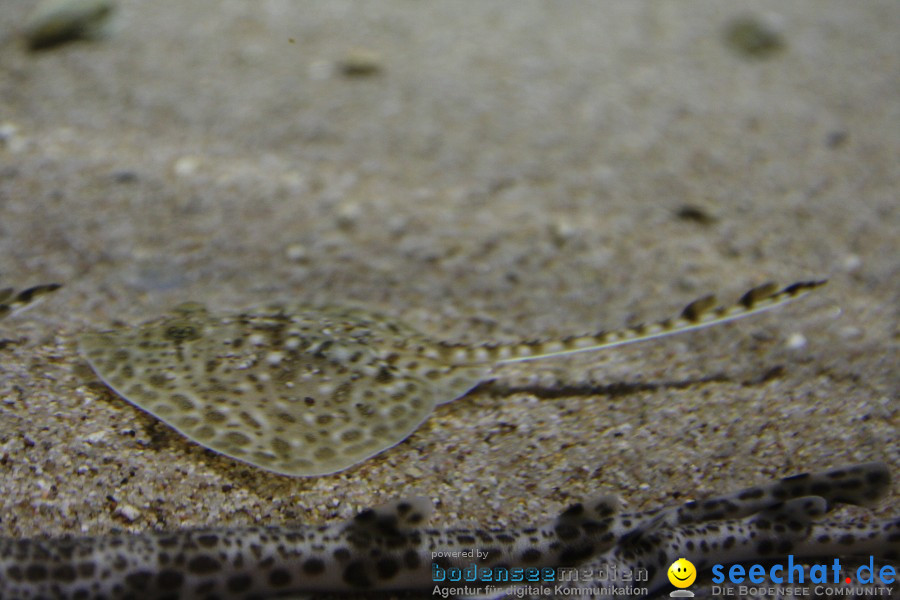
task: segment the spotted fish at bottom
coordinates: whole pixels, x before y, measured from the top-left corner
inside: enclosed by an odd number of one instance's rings
[[[518,529],[476,528],[432,529],[424,525],[431,506],[424,499],[401,500],[379,508],[362,511],[346,523],[318,526],[191,530],[88,538],[0,539],[0,599],[7,600],[116,600],[259,599],[306,593],[351,594],[372,591],[406,591],[426,596],[454,584],[435,582],[435,569],[465,568],[473,565],[499,573],[517,568],[556,569],[599,562],[646,575],[642,581],[623,583],[623,587],[647,586],[651,594],[665,588],[665,567],[678,556],[686,556],[702,569],[713,563],[770,560],[776,551],[790,550],[798,560],[828,554],[839,556],[873,555],[880,560],[896,560],[900,551],[900,519],[864,524],[815,522],[837,503],[870,504],[884,494],[891,480],[884,463],[868,463],[819,473],[789,477],[769,484],[678,506],[635,513],[619,513],[616,502],[606,497],[574,505],[546,524]],[[500,585],[496,597],[512,591],[512,585]],[[467,553],[481,551],[476,559]]]

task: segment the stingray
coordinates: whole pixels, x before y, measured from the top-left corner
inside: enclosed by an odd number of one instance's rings
[[[821,286],[825,281],[798,282],[780,290],[772,283],[749,290],[734,306],[718,306],[714,296],[706,296],[689,304],[678,317],[650,324],[547,341],[468,345],[435,341],[400,320],[361,308],[272,304],[225,316],[215,316],[197,303],[179,305],[169,315],[136,327],[81,335],[79,346],[98,376],[121,397],[158,418],[201,446],[269,471],[292,476],[316,476],[342,471],[405,440],[431,415],[437,405],[455,400],[489,377],[496,366],[613,347],[725,322],[778,306]]]

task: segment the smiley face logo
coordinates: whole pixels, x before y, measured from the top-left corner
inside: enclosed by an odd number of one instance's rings
[[[697,571],[694,565],[683,556],[671,564],[667,573],[670,583],[677,588],[686,588],[693,584],[696,578]]]

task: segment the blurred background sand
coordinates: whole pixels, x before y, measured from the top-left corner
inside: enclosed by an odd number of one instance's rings
[[[395,496],[419,494],[438,500],[435,524],[525,524],[543,520],[579,498],[613,491],[636,509],[750,485],[767,478],[858,461],[887,460],[900,475],[898,379],[898,202],[900,183],[900,5],[895,0],[760,2],[539,2],[417,3],[182,1],[122,2],[108,37],[29,53],[18,33],[33,3],[4,0],[0,25],[0,284],[21,287],[54,280],[66,286],[36,310],[0,323],[0,486],[0,536],[339,519]],[[289,480],[207,452],[105,390],[76,352],[73,334],[119,322],[135,324],[189,299],[223,312],[273,300],[371,304],[441,339],[472,342],[558,336],[668,316],[711,290],[729,301],[758,282],[829,277],[823,291],[779,311],[710,330],[600,354],[504,367],[495,382],[443,407],[407,441],[356,468],[328,477]],[[743,17],[776,41],[759,54],[727,33]],[[897,514],[885,500],[877,514]]]

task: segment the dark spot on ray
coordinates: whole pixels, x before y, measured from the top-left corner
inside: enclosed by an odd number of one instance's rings
[[[392,578],[400,571],[400,565],[394,558],[386,557],[377,561],[376,566],[376,572],[378,577],[383,580]]]
[[[196,537],[196,542],[202,547],[208,548],[217,545],[219,541],[218,535],[214,534],[201,534]]]
[[[227,580],[226,587],[230,592],[243,592],[247,590],[252,586],[253,580],[251,576],[244,573],[233,575]]]
[[[35,582],[42,581],[47,578],[47,570],[45,566],[40,564],[30,564],[25,570],[25,578],[29,581]]]
[[[187,565],[188,570],[196,574],[206,574],[216,572],[221,568],[221,563],[210,555],[205,555],[201,554],[191,559]]]
[[[371,581],[367,575],[364,563],[361,561],[354,561],[347,565],[343,573],[343,581],[352,587],[364,589],[371,587]]]
[[[421,559],[418,553],[414,550],[410,549],[405,552],[403,556],[403,562],[406,567],[411,570],[417,569],[421,564]]]
[[[280,569],[273,569],[269,576],[269,580],[270,584],[276,587],[283,587],[289,584],[292,579],[291,574],[287,570],[278,568]]]
[[[320,558],[312,557],[303,562],[302,568],[305,574],[314,576],[323,573],[325,570],[325,563]]]
[[[198,339],[200,335],[196,327],[186,324],[173,324],[166,328],[165,333],[166,338],[177,343]]]
[[[576,538],[580,535],[577,527],[564,523],[559,523],[553,528],[556,534],[562,541],[568,541]]]
[[[582,545],[570,546],[563,549],[563,550],[559,555],[559,560],[562,565],[569,566],[576,564],[589,557],[594,553],[594,548],[592,544],[584,544]]]
[[[129,587],[141,590],[146,590],[153,578],[153,573],[149,571],[138,571],[126,575],[125,582]]]
[[[75,568],[72,565],[64,564],[55,568],[51,573],[51,578],[57,581],[64,582],[71,582],[75,580],[77,576]]]
[[[528,563],[536,562],[541,559],[542,553],[538,550],[534,548],[529,548],[522,552],[521,557],[522,561]]]
[[[742,491],[737,497],[741,500],[756,499],[760,498],[764,496],[764,491],[759,488],[753,488]]]
[[[352,556],[350,551],[346,548],[338,548],[333,551],[333,555],[335,559],[341,562],[345,562],[349,560]]]
[[[180,571],[167,569],[159,572],[156,578],[158,587],[164,591],[174,590],[180,588],[184,582],[184,576]]]

